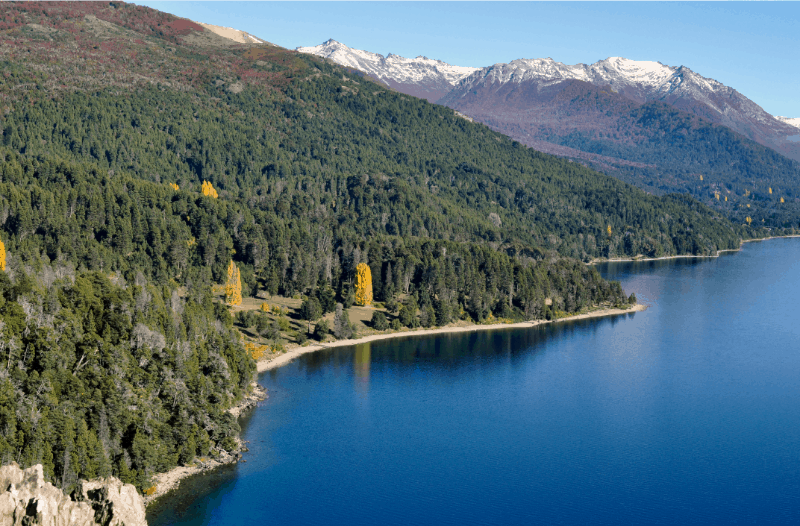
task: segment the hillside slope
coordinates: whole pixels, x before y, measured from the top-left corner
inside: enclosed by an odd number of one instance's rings
[[[795,226],[800,218],[800,164],[738,134],[727,128],[660,102],[639,103],[609,87],[599,88],[586,81],[570,80],[555,82],[518,79],[514,82],[492,83],[487,81],[460,91],[456,89],[440,101],[530,146],[578,160],[656,194],[671,192],[687,193],[739,222],[748,216],[771,226]]]
[[[0,330],[6,367],[0,374],[0,459],[44,465],[46,478],[69,490],[78,480],[111,473],[145,491],[156,472],[234,447],[238,424],[226,410],[246,393],[255,367],[228,310],[212,293],[232,267],[240,270],[243,294],[305,295],[348,304],[358,263],[370,266],[375,299],[392,305],[403,299],[406,324],[445,324],[454,319],[539,318],[603,303],[622,304],[628,300],[618,283],[610,283],[578,260],[625,255],[710,254],[738,246],[741,238],[767,234],[763,227],[732,224],[716,212],[686,196],[657,197],[572,162],[536,152],[448,109],[397,93],[318,58],[262,44],[234,44],[192,22],[146,8],[118,3],[6,3],[0,19],[0,109],[0,236],[6,255],[0,276]],[[265,331],[277,346],[285,342],[279,331]]]

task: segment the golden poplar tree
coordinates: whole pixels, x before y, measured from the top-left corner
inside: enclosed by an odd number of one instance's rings
[[[231,259],[227,272],[227,280],[225,286],[226,303],[232,306],[240,305],[242,302],[240,273],[238,268]]]
[[[357,279],[355,297],[355,303],[359,305],[366,306],[371,305],[373,298],[371,272],[370,267],[364,263],[359,263],[356,269]]]
[[[169,185],[173,190],[178,191],[179,191],[179,186],[175,183],[169,183]]]
[[[609,236],[612,235],[612,228],[610,224],[607,227],[607,233]]]
[[[218,198],[218,193],[213,187],[213,185],[209,182],[204,180],[202,184],[202,191],[203,195],[215,198]]]
[[[780,203],[784,203],[785,202],[783,197],[780,198]]]
[[[6,269],[6,252],[4,244],[1,239],[0,242],[0,270],[5,271]]]

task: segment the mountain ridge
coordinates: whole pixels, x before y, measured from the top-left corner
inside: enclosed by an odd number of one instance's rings
[[[434,102],[446,94],[461,79],[479,68],[454,66],[442,61],[420,56],[412,59],[390,53],[385,56],[367,51],[351,48],[330,38],[329,40],[317,46],[295,48],[298,52],[311,54],[332,60],[341,65],[361,70],[388,86],[402,92]]]
[[[714,79],[704,77],[685,65],[671,66],[655,61],[640,61],[619,57],[609,57],[591,64],[568,65],[549,58],[517,59],[507,63],[498,63],[481,68],[463,68],[423,57],[408,59],[390,53],[387,57],[367,51],[354,49],[331,39],[318,46],[296,48],[299,52],[311,53],[363,71],[401,92],[453,107],[457,105],[458,93],[465,93],[479,84],[534,81],[546,86],[569,80],[580,80],[601,87],[608,86],[613,90],[638,103],[659,101],[725,126],[792,159],[800,160],[800,142],[795,138],[800,119],[779,118],[768,113],[756,103],[734,89]],[[426,66],[438,72],[423,78],[415,69]],[[444,94],[449,83],[451,90]]]
[[[461,79],[456,87],[438,102],[455,108],[459,98],[472,91],[479,85],[490,85],[492,90],[508,83],[532,82],[546,86],[570,80],[585,81],[599,88],[606,87],[638,103],[659,101],[725,126],[780,153],[796,160],[800,160],[800,149],[796,142],[786,138],[796,134],[794,126],[775,117],[733,88],[699,74],[685,66],[670,66],[650,61],[635,61],[618,57],[612,57],[590,64],[578,64],[570,66],[550,59],[520,59],[507,63],[500,63],[480,69]]]

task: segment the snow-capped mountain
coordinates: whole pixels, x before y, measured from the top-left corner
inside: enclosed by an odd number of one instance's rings
[[[407,58],[389,53],[386,57],[380,54],[350,48],[343,44],[331,39],[318,46],[310,47],[298,47],[296,51],[312,54],[329,59],[341,65],[361,70],[372,77],[401,92],[434,102],[449,92],[458,81],[475,71],[478,68],[453,66],[442,61],[421,56],[414,58]]]
[[[782,122],[788,124],[797,128],[800,128],[800,118],[791,118],[779,116],[774,117]]]
[[[529,96],[547,88],[557,86],[568,81],[581,81],[599,88],[605,88],[637,103],[659,101],[725,126],[745,136],[800,161],[800,147],[794,138],[797,129],[789,122],[775,118],[755,103],[732,88],[712,79],[704,77],[684,66],[671,66],[649,61],[636,61],[618,57],[612,57],[589,65],[584,64],[568,65],[549,59],[522,59],[482,68],[462,79],[455,88],[438,102],[482,120],[467,107],[483,106],[484,119],[498,101],[499,94],[506,98],[517,92],[525,91]],[[515,94],[517,110],[524,109],[524,103],[520,99],[520,93]],[[547,118],[541,114],[530,116],[536,119]],[[483,94],[484,102],[480,103],[478,94]]]
[[[587,108],[566,107],[556,93],[566,90],[572,92],[580,89],[575,82],[612,94],[616,97],[612,104],[625,106],[627,101],[636,104],[658,101],[724,126],[796,160],[800,160],[800,143],[797,139],[798,119],[777,118],[731,87],[701,75],[684,66],[671,66],[652,61],[639,61],[618,57],[611,57],[592,64],[567,65],[549,58],[535,59],[521,59],[482,68],[460,67],[422,56],[411,59],[392,54],[386,56],[349,47],[334,40],[330,40],[318,46],[297,48],[298,52],[310,53],[327,58],[341,65],[357,69],[403,93],[424,98],[450,107],[478,120],[510,133],[506,124],[525,128],[528,141],[541,138],[533,134],[533,128],[554,124],[562,127],[564,112],[568,112],[574,122],[581,120],[581,128],[591,127],[598,119],[606,121],[601,127],[609,128],[614,117],[606,115],[606,110],[580,116]]]

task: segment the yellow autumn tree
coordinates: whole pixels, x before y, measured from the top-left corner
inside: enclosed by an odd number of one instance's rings
[[[785,202],[783,197],[780,198],[780,203],[784,203]]]
[[[218,194],[216,190],[215,190],[210,182],[204,180],[202,184],[202,191],[203,195],[215,198],[218,198]]]
[[[172,189],[176,191],[179,191],[179,186],[175,183],[171,183],[169,184]]]
[[[612,235],[612,228],[610,224],[607,227],[607,233],[609,236]]]
[[[242,302],[240,273],[238,268],[231,259],[227,272],[227,279],[225,287],[226,304],[233,306],[240,305]]]
[[[769,187],[769,194],[772,194],[773,192],[771,187]]]
[[[370,267],[364,263],[358,263],[356,270],[357,278],[355,296],[355,303],[359,305],[366,306],[371,305],[373,298],[371,272]]]
[[[747,216],[749,217],[746,217],[746,221],[748,225],[750,225],[752,221],[751,217]]]
[[[5,271],[6,269],[6,252],[4,244],[1,239],[0,242],[0,270]]]

